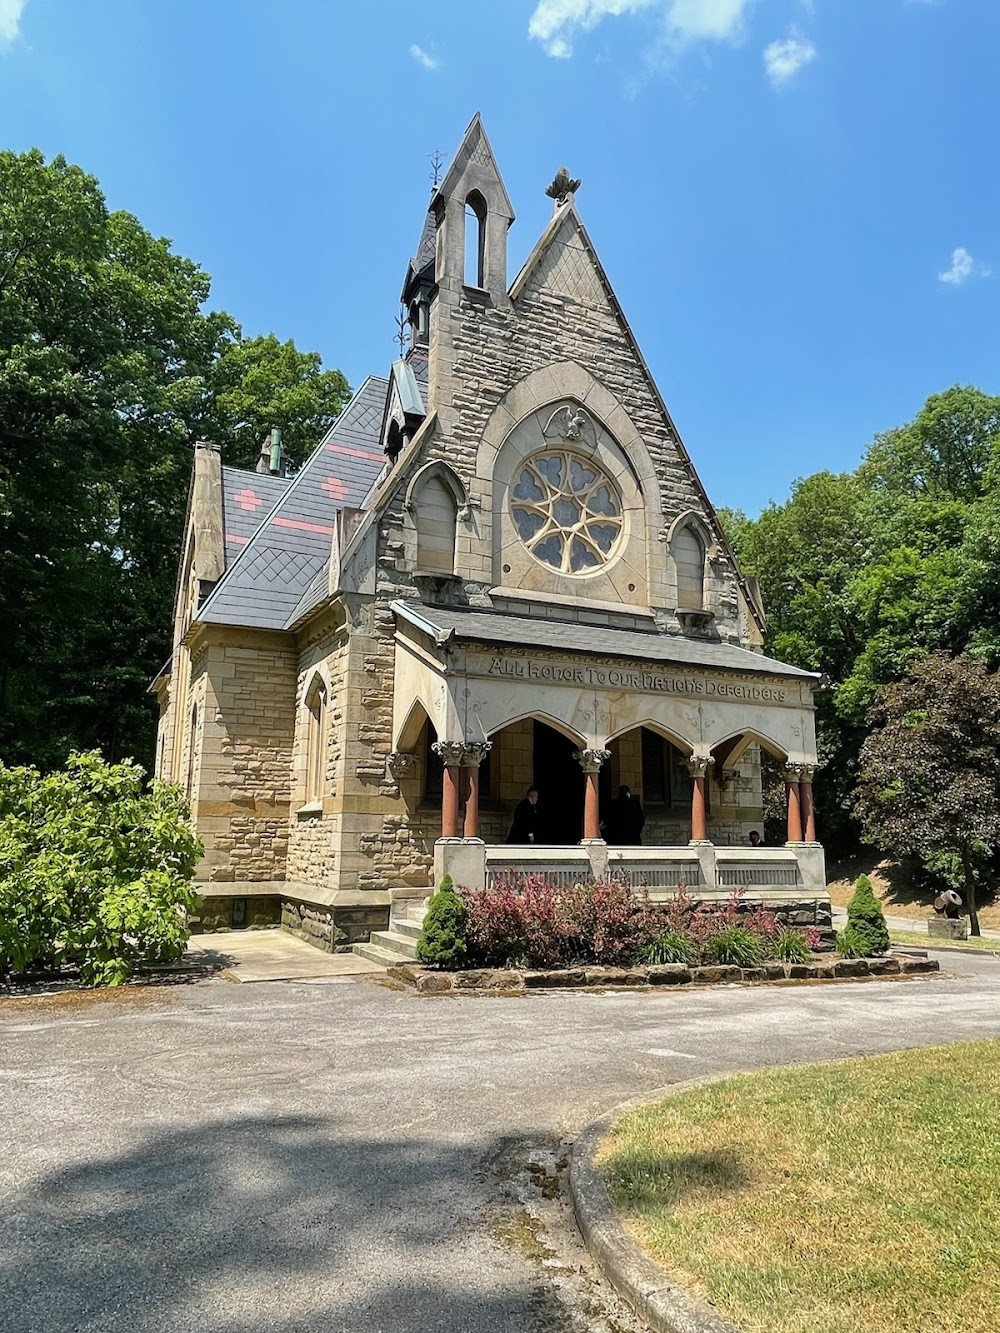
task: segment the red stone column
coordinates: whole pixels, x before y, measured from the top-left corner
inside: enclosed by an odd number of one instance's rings
[[[801,765],[800,770],[799,793],[802,824],[802,838],[804,842],[817,842],[812,785],[813,777],[815,770],[815,765]]]
[[[439,742],[434,743],[434,749],[441,759],[444,767],[443,776],[442,809],[442,838],[452,838],[460,836],[459,815],[461,772],[461,761],[465,746],[460,742]]]
[[[707,811],[706,792],[707,774],[714,761],[710,756],[695,756],[690,757],[686,762],[692,778],[691,842],[708,842],[707,836],[706,815]]]
[[[468,782],[466,797],[464,828],[463,834],[465,838],[479,838],[479,765],[492,748],[492,742],[471,743],[464,748],[463,759],[463,771],[467,774]]]
[[[787,792],[787,830],[786,841],[790,843],[802,841],[802,817],[800,797],[800,766],[788,762],[785,766],[785,777]]]
[[[584,841],[600,840],[599,787],[599,774],[601,766],[610,758],[611,751],[604,749],[589,749],[574,752],[574,756],[580,764],[585,776],[584,811]]]

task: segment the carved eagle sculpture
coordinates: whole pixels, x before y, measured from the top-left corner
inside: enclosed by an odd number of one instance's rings
[[[564,205],[568,200],[579,188],[581,184],[581,179],[571,179],[568,171],[565,167],[561,167],[551,183],[546,190],[546,195],[556,201],[556,207]]]

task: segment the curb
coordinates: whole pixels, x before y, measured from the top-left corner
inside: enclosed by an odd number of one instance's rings
[[[729,1073],[676,1083],[620,1105],[586,1127],[573,1146],[569,1183],[575,1215],[588,1250],[604,1276],[635,1313],[648,1324],[653,1333],[742,1333],[738,1328],[721,1317],[714,1309],[671,1284],[663,1273],[628,1236],[619,1222],[602,1175],[593,1161],[601,1142],[619,1116],[669,1095],[677,1094],[733,1076]]]

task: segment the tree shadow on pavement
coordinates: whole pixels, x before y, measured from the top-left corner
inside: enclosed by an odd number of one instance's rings
[[[6,1333],[198,1330],[202,1333],[354,1333],[488,1330],[509,1333],[559,1329],[563,1320],[529,1268],[491,1243],[483,1222],[483,1160],[503,1150],[500,1140],[470,1148],[431,1138],[377,1139],[340,1131],[335,1122],[319,1117],[229,1117],[181,1131],[153,1133],[121,1155],[55,1173],[5,1203],[0,1261],[0,1328]]]

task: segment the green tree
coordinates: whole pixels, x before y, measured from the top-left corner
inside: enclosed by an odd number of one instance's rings
[[[271,338],[243,340],[238,324],[223,312],[208,312],[209,276],[125,212],[109,212],[96,180],[60,157],[47,161],[38,151],[0,154],[0,582],[0,754],[11,761],[59,764],[70,750],[98,747],[108,756],[135,755],[151,764],[154,726],[145,688],[168,654],[171,606],[193,443],[199,436],[224,441],[235,459],[250,462],[249,431],[280,424],[297,457],[323,432],[346,386],[338,372],[320,372],[318,358]]]
[[[977,910],[977,883],[1000,843],[1000,680],[978,659],[934,654],[912,664],[905,679],[880,688],[870,713],[871,730],[861,749],[859,780],[855,809],[866,840],[899,857],[917,854],[928,866],[950,857],[958,865],[973,936],[980,934]]]
[[[293,467],[300,465],[345,405],[350,392],[345,378],[339,370],[323,370],[319,353],[300,352],[290,340],[282,344],[274,334],[228,343],[213,369],[211,379],[213,424],[228,462],[241,466],[255,465],[261,441],[271,427],[281,428],[282,445]]]
[[[818,747],[822,766],[816,785],[817,806],[825,837],[838,849],[846,851],[857,835],[851,814],[860,747],[867,732],[867,714],[880,686],[900,678],[912,662],[931,652],[970,653],[991,664],[1000,659],[1000,400],[971,387],[956,386],[930,398],[911,423],[876,437],[857,472],[838,476],[823,472],[795,483],[787,503],[768,507],[755,521],[738,514],[723,516],[743,569],[758,577],[769,622],[766,649],[775,656],[826,675],[832,687],[817,698]]]

